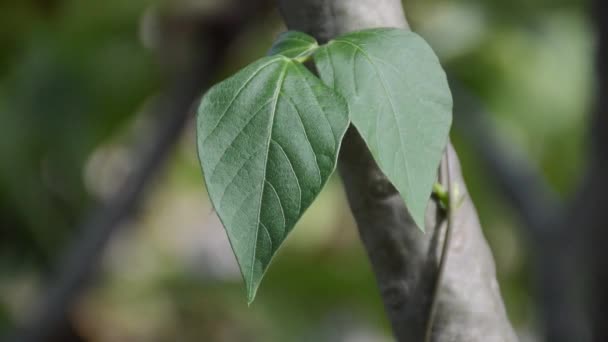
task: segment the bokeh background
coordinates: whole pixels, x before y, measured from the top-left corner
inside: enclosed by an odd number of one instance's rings
[[[141,158],[140,148],[153,136],[156,119],[148,109],[189,59],[180,37],[190,35],[192,18],[230,18],[230,0],[129,0],[83,1],[75,0],[0,0],[0,339],[25,321],[55,280],[63,256],[78,239],[82,225],[98,208],[119,193]],[[146,186],[139,205],[111,236],[94,275],[69,315],[73,339],[89,341],[391,341],[390,332],[372,274],[337,176],[333,177],[281,249],[262,284],[255,303],[248,307],[238,267],[224,232],[209,203],[197,159],[193,121],[189,120],[173,149]],[[592,104],[594,36],[585,2],[577,0],[409,0],[404,3],[410,24],[434,47],[448,73],[468,89],[484,108],[497,137],[537,165],[558,196],[569,196],[581,176],[587,117]],[[523,341],[535,340],[539,316],[532,288],[529,247],[518,218],[496,190],[464,130],[453,129],[452,138],[462,160],[464,175],[494,255],[501,289],[510,318]],[[244,28],[225,41],[227,51],[208,73],[216,82],[266,53],[275,36],[285,29],[278,12],[271,7],[250,13]]]

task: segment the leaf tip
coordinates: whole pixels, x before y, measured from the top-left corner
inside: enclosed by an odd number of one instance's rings
[[[414,223],[422,233],[426,232],[425,222],[426,204],[425,205],[418,209],[409,207],[406,202],[406,207],[410,213],[411,216]]]
[[[418,228],[422,233],[426,233],[425,223],[424,216],[423,214],[422,218],[414,218],[414,222]]]
[[[251,284],[247,284],[247,303],[249,307],[251,306],[255,299],[257,292],[259,283],[249,283]]]

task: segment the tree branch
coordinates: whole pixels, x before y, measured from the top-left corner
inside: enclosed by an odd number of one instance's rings
[[[435,285],[445,223],[436,202],[431,200],[427,209],[426,233],[421,233],[416,227],[406,209],[402,199],[379,169],[358,133],[351,126],[343,142],[339,167],[350,205],[356,220],[362,240],[369,256],[393,331],[399,341],[419,341],[423,340]],[[459,209],[454,212],[454,229],[443,281],[439,288],[437,314],[432,336],[432,341],[515,341],[516,337],[506,316],[496,280],[494,262],[481,230],[473,204],[467,196]],[[304,31],[324,42],[341,33],[372,27],[407,27],[400,0],[317,0],[297,1],[279,0],[281,12],[289,28]],[[466,197],[466,191],[455,153],[450,145],[447,150],[452,162],[451,179],[460,186],[462,192]],[[439,177],[445,180],[448,171],[443,161]]]

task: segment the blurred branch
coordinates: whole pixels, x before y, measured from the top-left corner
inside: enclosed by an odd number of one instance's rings
[[[163,165],[191,116],[191,107],[203,90],[212,81],[216,71],[221,66],[227,50],[230,45],[256,16],[254,15],[267,7],[268,1],[241,0],[230,6],[223,14],[213,18],[188,18],[192,25],[188,42],[194,45],[192,51],[196,52],[189,65],[182,65],[176,68],[172,84],[147,115],[157,118],[156,129],[148,143],[149,147],[137,155],[141,156],[132,173],[128,176],[120,190],[105,204],[96,209],[78,230],[82,234],[69,251],[60,267],[57,279],[51,286],[44,299],[13,340],[21,342],[46,341],[55,335],[69,314],[72,307],[86,287],[91,276],[97,267],[103,251],[112,235],[122,223],[132,215],[140,203],[147,186]],[[183,34],[184,18],[172,18],[182,26],[176,32]],[[184,37],[166,37],[180,39]]]
[[[477,98],[456,81],[451,80],[451,87],[454,99],[454,128],[461,132],[463,137],[474,150],[479,160],[488,173],[492,182],[496,185],[498,192],[518,214],[528,230],[524,232],[530,236],[535,242],[539,242],[541,238],[549,233],[547,223],[555,212],[560,204],[556,195],[551,187],[545,180],[540,170],[513,144],[502,140],[497,129],[490,119],[490,115],[482,106]]]
[[[496,138],[495,131],[484,117],[483,111],[460,86],[454,86],[457,102],[457,126],[469,140],[503,195],[520,216],[526,228],[525,232],[529,237],[535,261],[536,284],[543,324],[544,339],[551,342],[608,341],[608,261],[605,244],[608,239],[608,212],[605,199],[608,190],[608,3],[601,0],[594,0],[590,9],[596,26],[597,41],[596,70],[596,103],[590,119],[589,134],[589,160],[586,173],[575,195],[565,204],[559,202],[536,168],[513,151],[513,146],[505,147]],[[581,270],[580,264],[588,266]],[[464,103],[461,109],[458,102]]]
[[[597,43],[596,61],[597,81],[596,106],[591,123],[592,145],[593,153],[599,158],[597,162],[604,164],[608,163],[608,2],[600,0],[594,0],[592,4],[592,11],[593,17],[596,27]]]
[[[575,271],[576,264],[574,244],[570,243],[574,239],[568,234],[571,226],[564,224],[564,207],[551,187],[545,180],[540,170],[514,145],[502,141],[497,129],[492,123],[488,114],[473,95],[456,82],[451,83],[455,101],[455,126],[473,149],[490,176],[489,180],[496,186],[498,192],[515,211],[522,221],[522,233],[527,236],[533,261],[536,297],[538,302],[542,332],[545,340],[554,342],[579,341],[586,333],[584,314],[580,297],[576,294],[577,282],[572,275]]]
[[[591,4],[591,12],[595,23],[597,41],[596,64],[596,102],[590,125],[590,162],[588,173],[578,197],[574,202],[573,207],[574,213],[572,219],[573,223],[585,223],[587,239],[582,241],[581,249],[586,265],[590,265],[588,300],[592,334],[593,341],[608,341],[608,259],[606,249],[606,243],[608,239],[608,209],[606,203],[608,191],[608,2],[601,0],[594,0]]]
[[[457,103],[457,126],[475,149],[485,166],[490,172],[500,192],[521,217],[526,229],[535,259],[536,284],[543,324],[544,340],[553,342],[608,341],[608,261],[605,244],[608,239],[608,212],[605,199],[608,190],[608,3],[601,0],[594,0],[591,5],[591,11],[596,27],[597,40],[596,65],[596,103],[590,119],[588,161],[586,173],[574,196],[564,204],[558,202],[554,194],[533,165],[513,151],[513,146],[506,147],[496,139],[495,130],[484,117],[483,111],[466,91],[457,85],[453,87]]]

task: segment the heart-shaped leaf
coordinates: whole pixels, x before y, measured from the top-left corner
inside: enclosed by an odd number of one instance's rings
[[[273,256],[297,221],[319,193],[334,169],[341,140],[349,122],[346,101],[308,71],[303,65],[284,56],[278,55],[260,59],[209,90],[200,103],[197,124],[198,151],[211,201],[226,230],[246,284],[249,302],[253,300],[260,282]]]
[[[419,228],[424,229],[425,210],[437,175],[438,166],[447,142],[452,118],[452,100],[445,74],[434,52],[422,38],[409,30],[384,28],[359,31],[341,36],[316,50],[314,57],[319,73],[324,82],[344,96],[349,104],[351,119],[368,146],[379,166],[403,197],[408,210]]]

